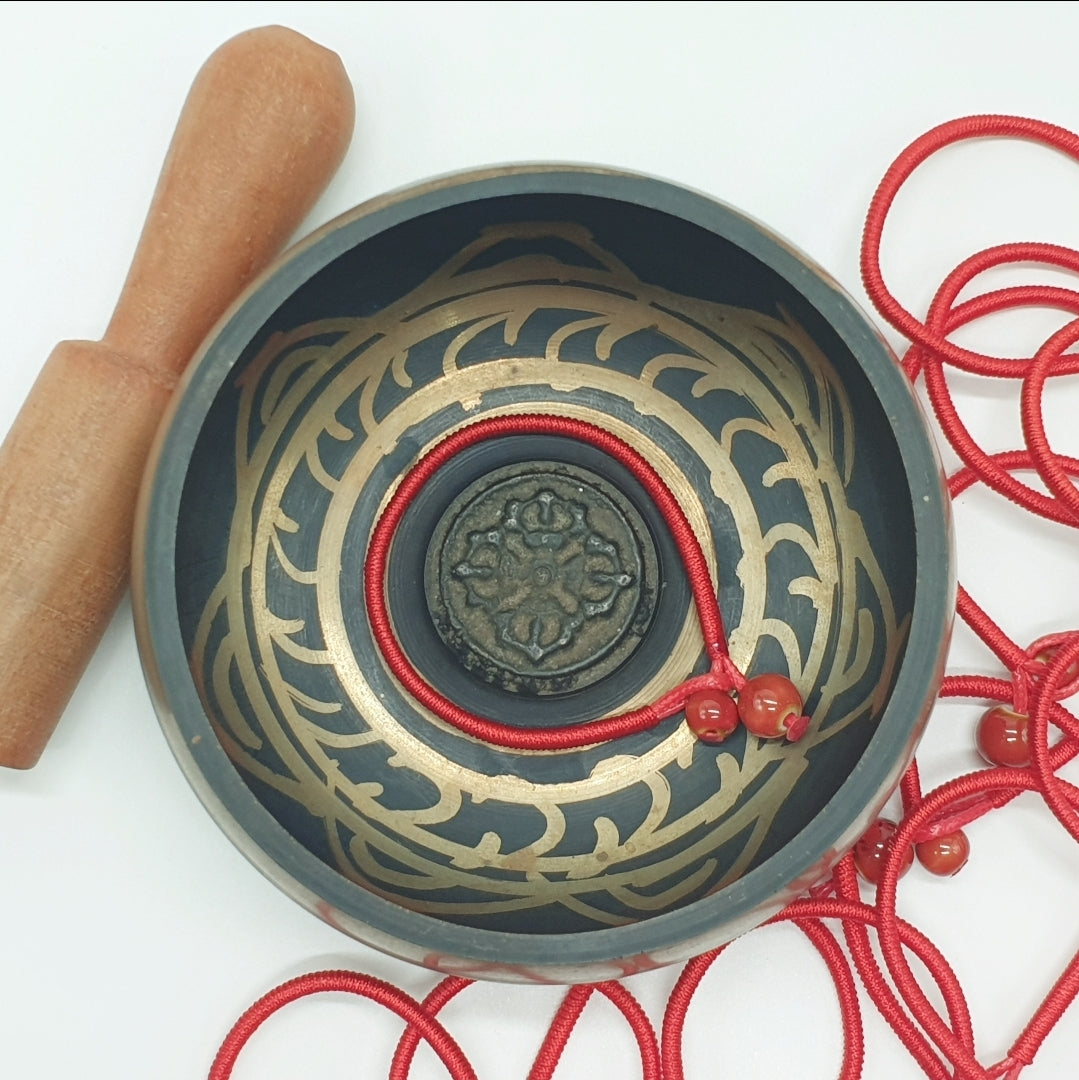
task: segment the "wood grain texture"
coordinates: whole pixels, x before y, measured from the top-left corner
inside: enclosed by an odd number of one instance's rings
[[[353,90],[338,57],[291,30],[270,26],[241,34],[222,45],[200,70],[185,102],[128,276],[102,342],[63,342],[53,350],[0,450],[0,766],[29,768],[38,760],[127,585],[134,512],[144,461],[174,385],[206,335],[241,291],[268,264],[295,231],[340,164],[351,138],[354,116]]]

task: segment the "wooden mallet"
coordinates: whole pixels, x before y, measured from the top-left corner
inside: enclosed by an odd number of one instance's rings
[[[353,130],[354,100],[350,82],[338,56],[285,27],[268,27],[245,32],[223,44],[201,68],[184,105],[128,276],[112,318],[101,342],[63,341],[53,350],[0,450],[0,765],[25,769],[36,763],[121,598],[128,578],[134,511],[142,470],[157,425],[177,381],[205,336],[241,291],[283,247],[326,186],[346,152]]]

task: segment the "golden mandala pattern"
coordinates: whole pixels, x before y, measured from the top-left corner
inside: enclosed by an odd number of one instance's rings
[[[819,746],[882,709],[906,634],[860,517],[846,500],[855,452],[851,405],[828,359],[793,320],[686,297],[644,283],[579,226],[544,223],[491,228],[421,285],[373,317],[327,318],[270,337],[239,378],[236,492],[225,569],[199,622],[190,660],[205,708],[238,770],[281,803],[304,808],[323,840],[324,858],[362,886],[422,912],[479,926],[546,909],[595,927],[637,921],[730,883],[752,865],[775,817]],[[423,735],[442,723],[395,699],[384,669],[357,660],[355,614],[342,599],[344,575],[356,572],[349,538],[357,520],[371,520],[390,495],[386,462],[413,458],[452,429],[480,415],[537,410],[598,421],[650,459],[680,498],[718,577],[705,500],[720,500],[736,526],[742,559],[722,571],[736,575],[743,593],[740,618],[730,630],[730,655],[744,669],[765,640],[780,651],[796,684],[816,691],[812,728],[796,746],[748,739],[741,754],[699,745],[682,724],[672,723],[639,754],[605,746],[585,776],[556,772],[548,782],[513,766],[530,755],[446,753]],[[667,665],[624,709],[654,697],[693,671],[702,649],[692,610]],[[649,431],[675,432],[708,472],[711,490],[698,490]],[[809,630],[797,630],[775,614],[775,595],[805,600],[814,614]],[[763,521],[757,505],[761,492],[785,492],[797,511],[791,520]],[[715,430],[708,424],[709,402],[734,396],[746,405]],[[551,237],[588,255],[571,267],[539,249]],[[747,476],[738,448],[745,441],[768,449],[757,475]],[[651,351],[633,372],[611,360],[630,341]],[[498,259],[499,244],[534,239],[538,251]],[[453,417],[414,445],[428,417],[447,414]],[[597,418],[596,396],[622,405]],[[637,809],[627,819],[616,810],[628,798]]]

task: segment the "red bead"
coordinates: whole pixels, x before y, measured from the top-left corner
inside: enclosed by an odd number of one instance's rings
[[[966,864],[970,851],[970,844],[964,832],[960,830],[954,833],[916,844],[915,851],[919,861],[929,872],[939,876],[946,877],[954,875]]]
[[[853,849],[854,862],[858,871],[864,879],[874,885],[878,883],[895,834],[898,828],[895,822],[882,818],[873,823]],[[914,855],[913,849],[909,847],[901,863],[899,874],[904,875],[913,863]]]
[[[709,690],[692,693],[686,702],[685,713],[687,723],[697,738],[706,743],[714,744],[723,742],[737,727],[739,722],[738,709],[732,697],[726,692]]]
[[[1079,658],[1067,665],[1061,679],[1060,687],[1069,686],[1079,678]],[[1050,646],[1043,649],[1036,654],[1035,659],[1044,664],[1048,669],[1059,650],[1060,646]]]
[[[788,678],[774,673],[766,673],[750,678],[739,692],[737,708],[743,722],[751,733],[764,738],[786,738],[790,741],[796,741],[805,731],[809,720],[802,715],[803,704],[799,691]]]
[[[1029,745],[1029,718],[1002,705],[998,705],[988,710],[982,715],[977,728],[977,744],[982,757],[992,765],[1022,767],[1030,764],[1031,756]]]

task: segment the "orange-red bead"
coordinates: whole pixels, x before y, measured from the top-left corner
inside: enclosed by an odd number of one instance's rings
[[[935,875],[946,877],[954,875],[965,865],[969,857],[970,849],[969,841],[962,829],[953,833],[916,844],[915,851],[918,859],[924,868]]]
[[[706,691],[692,693],[686,702],[685,713],[687,723],[697,738],[706,743],[715,744],[723,742],[737,727],[739,723],[738,709],[732,697],[727,693],[720,691]]]
[[[890,820],[882,818],[874,822],[854,847],[853,855],[856,868],[864,879],[874,885],[878,883],[894,837],[898,828],[897,824]],[[908,871],[913,862],[915,852],[909,846],[901,862],[899,873],[900,877]]]
[[[977,745],[982,756],[989,764],[1002,766],[1021,767],[1029,765],[1031,760],[1029,741],[1029,718],[1001,704],[986,711],[979,720],[977,731]]]
[[[791,681],[785,677],[774,673],[766,673],[750,678],[739,692],[737,708],[742,721],[750,732],[763,738],[784,738],[794,742],[804,734],[809,721],[802,715],[803,705],[800,693]]]
[[[1060,686],[1067,686],[1079,679],[1079,658],[1071,662],[1065,669]],[[1059,646],[1048,646],[1037,653],[1035,658],[1048,668],[1059,651]]]

